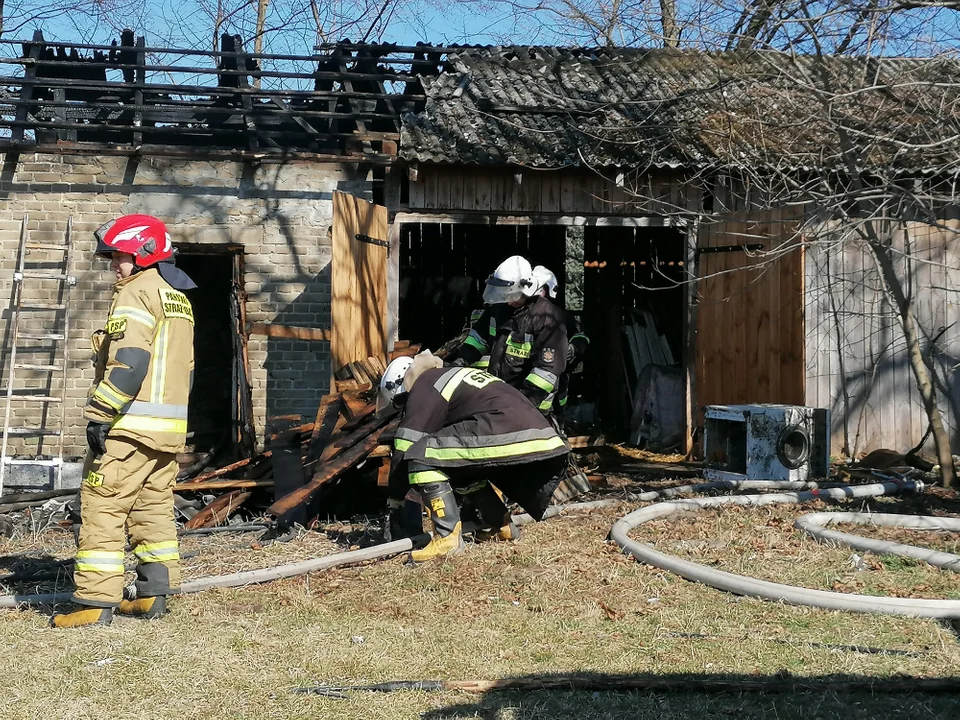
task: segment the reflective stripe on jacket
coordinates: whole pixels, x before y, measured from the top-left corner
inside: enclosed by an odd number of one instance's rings
[[[145,269],[118,282],[109,316],[104,328],[106,337],[99,349],[96,377],[83,416],[89,420],[111,423],[110,435],[124,437],[159,451],[176,452],[183,450],[187,429],[187,411],[194,364],[193,345],[194,323],[192,307],[185,294],[172,288],[155,269]]]
[[[458,354],[465,365],[482,368],[518,389],[542,412],[548,413],[552,408],[559,384],[559,379],[566,366],[568,345],[564,311],[544,297],[535,297],[518,310],[503,304],[489,307],[475,323]]]
[[[569,445],[519,391],[487,373],[473,368],[448,367],[428,370],[418,378],[409,394],[401,421],[395,434],[391,473],[391,495],[404,493],[408,476],[399,468],[405,460],[433,468],[512,465],[560,456],[569,453]]]

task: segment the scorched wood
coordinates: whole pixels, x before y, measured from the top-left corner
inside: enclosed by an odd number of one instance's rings
[[[374,431],[358,443],[346,450],[334,460],[320,466],[309,483],[303,487],[282,498],[269,507],[265,513],[277,517],[281,517],[295,508],[307,504],[321,487],[340,476],[344,472],[352,468],[367,457],[371,450],[379,444],[380,438],[388,430],[392,431],[399,424],[399,420],[395,420],[387,425]]]

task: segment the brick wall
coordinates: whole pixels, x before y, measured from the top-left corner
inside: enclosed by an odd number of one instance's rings
[[[72,256],[69,270],[77,279],[66,314],[71,326],[67,346],[67,401],[62,409],[65,420],[65,456],[81,456],[85,448],[81,411],[93,376],[88,337],[105,322],[114,283],[107,262],[93,258],[93,232],[100,224],[120,215],[141,212],[158,216],[167,223],[175,244],[242,245],[248,322],[271,322],[320,328],[329,326],[332,191],[339,190],[370,199],[368,174],[353,165],[307,163],[263,164],[175,159],[22,154],[17,158],[7,156],[0,182],[0,282],[3,312],[0,321],[0,368],[5,388],[11,341],[8,323],[21,220],[28,213],[31,242],[62,242],[70,216],[73,220]],[[249,347],[254,413],[261,438],[267,416],[296,413],[312,419],[319,397],[329,389],[329,344],[322,342],[293,341],[251,337]],[[14,425],[42,421],[32,404],[14,403]],[[23,317],[21,329],[48,330],[52,312]],[[49,302],[55,299],[56,282],[42,281],[30,295]],[[30,258],[47,259],[51,271],[63,255],[31,250]],[[59,385],[42,389],[58,395]],[[17,446],[28,453],[36,444]],[[31,373],[18,371],[18,381]],[[36,374],[35,383],[48,377]],[[56,405],[49,412],[62,412]]]

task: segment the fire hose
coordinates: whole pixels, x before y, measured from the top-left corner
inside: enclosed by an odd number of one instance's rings
[[[753,579],[716,570],[659,552],[628,537],[629,531],[645,522],[680,512],[727,505],[762,505],[778,503],[796,503],[825,498],[840,499],[875,496],[905,491],[921,491],[922,483],[898,481],[859,486],[845,486],[796,492],[677,500],[658,503],[630,513],[615,524],[610,537],[622,548],[642,561],[699,582],[742,595],[830,609],[891,613],[923,617],[960,618],[960,601],[908,599],[862,596],[813,590]],[[300,562],[189,581],[181,586],[181,593],[193,593],[215,588],[240,587],[283,579],[357,563],[383,559],[408,551],[429,541],[429,535],[423,534],[414,537]],[[690,485],[608,499],[549,508],[545,517],[555,516],[570,510],[589,510],[630,501],[644,501],[715,489],[745,489],[757,487],[772,489],[816,486],[812,483],[742,482],[722,481]],[[70,601],[71,593],[0,596],[0,608],[10,608],[36,604],[48,604]],[[525,524],[532,521],[529,515],[517,515],[512,518],[516,524]]]
[[[690,499],[658,503],[630,513],[615,524],[611,532],[611,539],[624,550],[642,562],[671,572],[688,579],[739,595],[826,609],[882,613],[945,619],[960,618],[960,601],[866,596],[809,589],[756,579],[715,569],[660,552],[649,545],[631,539],[628,534],[633,529],[649,521],[668,517],[677,513],[730,505],[759,506],[780,503],[796,503],[823,498],[840,499],[877,496],[904,491],[921,491],[923,484],[910,481],[897,481],[800,492]]]

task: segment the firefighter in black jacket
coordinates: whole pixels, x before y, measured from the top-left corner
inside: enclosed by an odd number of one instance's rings
[[[569,311],[562,308],[568,340],[568,348],[565,371],[560,377],[554,408],[555,416],[559,425],[563,430],[565,409],[568,399],[571,376],[583,362],[590,342],[589,337],[582,331],[578,319]],[[533,268],[534,281],[540,295],[555,300],[557,296],[558,283],[555,274],[544,266],[540,265]]]
[[[436,357],[424,352],[415,359],[399,358],[389,365],[381,381],[378,406],[403,405],[404,414],[395,435],[390,477],[390,508],[397,512],[410,486],[418,491],[435,529],[429,545],[410,554],[416,563],[459,550],[462,546],[462,522],[454,491],[463,492],[479,489],[483,500],[474,500],[474,506],[486,525],[499,528],[509,524],[509,513],[499,493],[490,486],[490,482],[539,521],[567,468],[568,444],[520,392],[494,376],[475,368],[453,366],[444,368]]]
[[[491,374],[518,389],[545,415],[551,414],[560,379],[565,369],[568,349],[567,332],[562,310],[539,294],[529,262],[520,256],[512,256],[503,262],[487,280],[483,298],[490,306],[478,319],[458,353],[455,364],[484,368]]]

